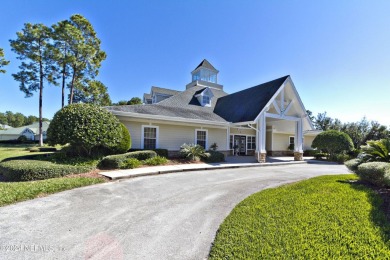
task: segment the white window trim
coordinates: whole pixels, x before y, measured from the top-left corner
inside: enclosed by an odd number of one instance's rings
[[[149,125],[142,125],[141,138],[141,149],[144,149],[144,129],[147,128],[155,128],[156,130],[156,149],[160,148],[159,147],[159,126]]]
[[[208,134],[208,130],[206,129],[195,129],[195,136],[194,140],[196,141],[194,143],[196,146],[197,142],[197,133],[198,131],[202,131],[206,132],[206,145],[205,150],[208,150],[209,148],[208,143],[208,139],[209,135]]]
[[[256,149],[248,149],[248,145],[249,141],[248,142],[249,138],[247,137],[254,137],[255,139],[255,143],[254,141],[256,147],[256,136],[254,135],[246,135],[246,151],[250,150],[251,151]]]

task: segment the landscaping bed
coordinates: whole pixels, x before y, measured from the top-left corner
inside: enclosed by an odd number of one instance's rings
[[[390,254],[390,221],[386,218],[384,201],[376,191],[358,181],[356,175],[339,175],[335,176],[323,176],[273,189],[269,189],[252,195],[237,205],[219,228],[210,255],[210,259],[341,259],[387,259]],[[388,203],[388,190],[385,196]]]

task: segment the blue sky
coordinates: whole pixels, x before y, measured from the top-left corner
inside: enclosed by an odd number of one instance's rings
[[[390,80],[388,76],[390,71],[390,1],[209,1],[196,0],[177,1],[61,0],[52,1],[6,0],[2,2],[2,14],[0,18],[0,47],[4,49],[7,58],[11,60],[11,65],[7,67],[7,74],[0,74],[0,112],[10,111],[38,115],[38,104],[37,93],[31,98],[25,98],[12,77],[20,63],[10,49],[9,39],[15,39],[25,22],[52,24],[78,13],[90,20],[102,41],[102,49],[107,52],[107,58],[103,63],[98,79],[106,85],[113,101],[128,99],[135,96],[141,97],[152,85],[181,90],[190,82],[190,72],[206,57],[219,71],[219,83],[223,84],[226,92],[231,93],[286,75],[291,75],[305,106],[316,114],[327,110],[329,116],[339,118],[344,122],[360,120],[363,116],[390,126]],[[51,118],[61,105],[61,88],[46,85],[44,91],[44,117]]]

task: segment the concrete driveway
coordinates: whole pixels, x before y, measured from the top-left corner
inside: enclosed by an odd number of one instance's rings
[[[182,259],[207,259],[209,250],[219,226],[235,205],[252,193],[268,188],[320,175],[348,173],[343,165],[300,164],[294,165],[188,172],[138,178],[86,187],[60,193],[53,195],[0,208],[0,259]]]

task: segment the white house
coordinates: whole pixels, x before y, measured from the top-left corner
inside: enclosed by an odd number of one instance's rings
[[[107,107],[129,130],[132,140],[132,148],[146,149],[161,148],[168,149],[170,154],[177,153],[183,143],[193,143],[201,145],[207,149],[215,142],[218,146],[218,150],[226,154],[254,155],[259,162],[265,162],[266,155],[281,155],[294,154],[295,160],[302,160],[303,151],[310,149],[314,137],[318,134],[307,115],[306,110],[289,75],[230,94],[225,93],[222,85],[218,84],[218,71],[207,60],[203,60],[192,72],[192,80],[183,91],[171,91],[163,100],[153,99],[152,95],[158,92],[152,90],[150,96],[144,96],[144,105],[132,105]],[[293,152],[288,149],[293,143]]]
[[[29,140],[39,140],[39,124],[40,123],[36,122],[30,125],[14,128],[9,128],[5,130],[0,130],[0,140],[15,140],[19,138],[19,137],[23,135]],[[45,140],[46,138],[46,133],[50,123],[45,121],[46,122],[42,122],[43,139]]]

